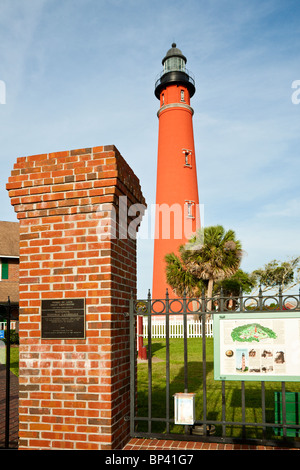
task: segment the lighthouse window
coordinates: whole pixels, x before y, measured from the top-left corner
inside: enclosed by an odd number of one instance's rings
[[[187,210],[187,217],[190,218],[194,218],[193,210],[194,204],[194,202],[192,201],[188,201],[186,202]]]
[[[181,90],[181,101],[185,101],[184,90]]]
[[[191,160],[192,152],[191,150],[183,149],[184,159],[184,166],[189,167],[193,166],[191,164]]]

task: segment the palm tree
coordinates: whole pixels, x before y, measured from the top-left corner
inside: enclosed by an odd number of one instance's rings
[[[242,251],[241,242],[235,238],[235,233],[232,229],[227,231],[220,225],[205,228],[192,237],[186,245],[182,245],[179,250],[181,259],[172,254],[166,256],[167,268],[166,272],[167,276],[167,281],[173,288],[178,289],[178,285],[182,285],[187,291],[187,287],[195,293],[199,291],[200,287],[207,285],[208,310],[211,310],[211,301],[214,282],[226,279],[236,273],[240,266],[242,255]]]
[[[202,291],[205,287],[205,283],[200,279],[187,270],[179,256],[178,256],[173,253],[165,255],[165,259],[167,263],[166,271],[167,279],[168,284],[171,286],[179,297],[183,297],[185,295],[188,297],[200,297]],[[184,244],[180,247],[180,251],[184,248]]]

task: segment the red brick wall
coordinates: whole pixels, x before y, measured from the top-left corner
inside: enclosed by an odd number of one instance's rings
[[[129,425],[124,418],[129,415],[129,321],[127,316],[130,294],[136,292],[136,241],[129,237],[118,237],[118,209],[120,196],[127,196],[128,204],[145,203],[137,178],[114,146],[107,146],[17,158],[7,186],[10,197],[20,223],[20,394],[19,409],[21,449],[121,449],[128,439]],[[86,339],[49,340],[41,339],[41,299],[86,298]],[[103,210],[102,204],[117,211],[116,225]],[[100,227],[105,223],[107,231],[117,237],[101,237]],[[126,225],[132,220],[126,217]]]
[[[9,259],[9,266],[8,270],[9,274],[9,281],[18,282],[19,278],[19,260],[17,259]]]

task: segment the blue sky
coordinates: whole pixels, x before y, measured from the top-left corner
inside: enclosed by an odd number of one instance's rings
[[[78,148],[114,144],[140,179],[143,192],[149,206],[155,203],[155,193],[158,123],[157,115],[158,102],[154,95],[154,82],[162,67],[161,60],[174,41],[188,59],[187,67],[192,71],[196,81],[196,93],[191,102],[194,112],[194,129],[200,201],[204,208],[202,215],[205,226],[220,224],[235,231],[245,250],[242,268],[249,272],[276,258],[281,261],[300,254],[300,196],[299,191],[300,105],[292,102],[293,82],[300,79],[300,2],[296,0],[250,0],[159,0],[0,0],[0,81],[6,87],[5,102],[0,104],[0,174],[1,220],[17,220],[9,200],[5,186],[17,157]],[[145,239],[142,230],[138,245],[138,295],[144,297],[152,284],[153,239]]]

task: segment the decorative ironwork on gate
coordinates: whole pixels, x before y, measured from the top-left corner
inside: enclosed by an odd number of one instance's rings
[[[130,425],[131,437],[147,437],[169,439],[218,442],[278,446],[300,447],[300,395],[295,384],[286,381],[270,382],[263,380],[246,383],[243,379],[231,382],[225,380],[213,381],[210,377],[214,365],[211,357],[212,339],[206,337],[205,331],[208,315],[213,319],[216,314],[233,315],[252,313],[270,313],[274,318],[283,313],[299,317],[300,307],[300,294],[284,294],[279,287],[279,292],[273,295],[264,295],[261,288],[257,296],[244,296],[242,292],[237,296],[225,296],[222,291],[218,296],[208,299],[203,293],[201,298],[186,298],[170,299],[167,291],[165,299],[152,299],[149,291],[147,299],[130,299],[131,382],[131,402]],[[174,404],[173,397],[177,392],[196,393],[196,418],[193,425],[174,425]],[[138,326],[140,317],[147,318],[148,339],[144,339],[148,357],[142,361],[137,358],[137,347],[139,335]],[[201,323],[203,333],[201,338],[189,339],[187,331],[188,319],[196,316]],[[170,338],[170,321],[172,317],[181,318],[183,325],[183,338],[179,340]],[[151,324],[162,317],[165,322],[165,339],[153,339],[151,333]],[[182,369],[175,379],[173,373],[172,351],[182,346]],[[191,341],[196,341],[199,349],[199,363],[189,361],[189,353],[192,345]],[[159,362],[155,361],[155,353],[158,347],[166,352]],[[181,341],[180,345],[173,341]],[[195,372],[196,365],[199,375]]]

